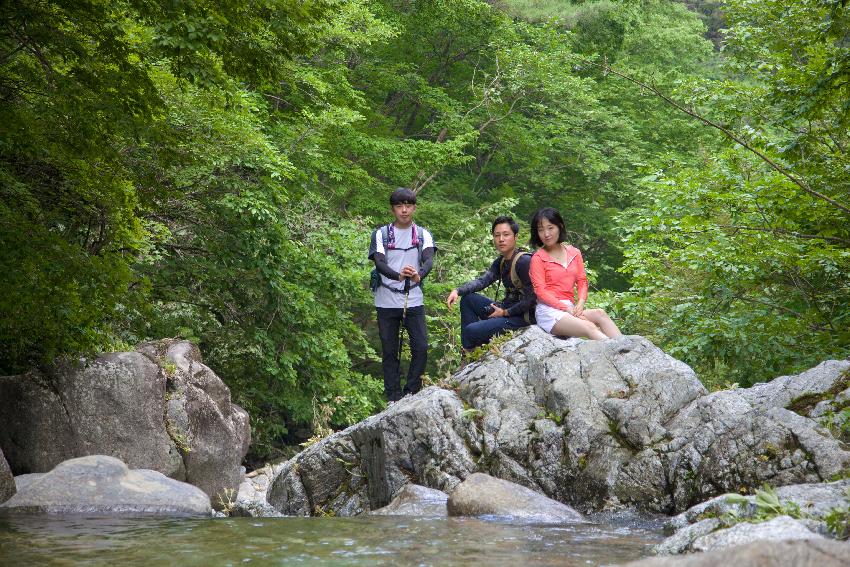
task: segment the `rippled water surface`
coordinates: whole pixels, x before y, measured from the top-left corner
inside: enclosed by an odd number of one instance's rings
[[[523,525],[467,518],[364,517],[360,518],[242,518],[218,519],[97,518],[40,516],[17,517],[0,517],[0,565],[123,566],[177,565],[182,566],[289,565],[465,565],[476,564],[527,567],[538,565],[597,565],[616,564],[648,555],[650,546],[661,539],[660,531],[654,526],[629,524]]]

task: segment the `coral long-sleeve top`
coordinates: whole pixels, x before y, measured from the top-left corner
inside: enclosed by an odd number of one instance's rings
[[[530,267],[530,276],[538,301],[557,309],[564,310],[563,300],[569,300],[575,302],[574,288],[577,288],[578,298],[586,300],[588,293],[588,283],[581,253],[577,248],[563,244],[567,254],[566,267],[552,258],[543,248],[538,249],[532,257]]]

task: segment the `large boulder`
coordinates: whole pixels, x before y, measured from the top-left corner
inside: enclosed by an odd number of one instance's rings
[[[61,362],[43,371],[33,371],[24,375],[0,377],[0,443],[15,474],[46,472],[67,459],[94,454],[106,454],[121,459],[131,467],[155,470],[177,480],[184,480],[203,489],[217,506],[235,496],[240,480],[240,463],[247,450],[250,438],[247,413],[231,402],[228,388],[202,361],[197,348],[187,341],[167,340],[141,345],[138,351],[105,354],[91,361]]]
[[[209,516],[212,511],[208,495],[196,487],[171,479],[156,471],[148,470],[130,470],[125,463],[113,457],[101,455],[93,455],[65,461],[26,486],[8,501],[0,506],[0,511],[11,513],[90,514],[109,514],[197,515]]]
[[[306,449],[285,463],[269,489],[267,499],[277,510],[287,515],[329,514],[349,516],[381,508],[389,504],[391,497],[411,482],[440,490],[447,493],[477,468],[476,459],[481,456],[480,436],[472,417],[465,412],[463,404],[454,392],[430,386],[413,397],[406,397],[383,412],[320,441]]]
[[[0,450],[0,504],[6,501],[14,495],[16,491],[16,483],[14,477],[1,449]]]
[[[654,557],[628,563],[623,567],[715,567],[719,565],[726,565],[739,567],[843,567],[850,564],[850,544],[824,539],[804,539],[789,541],[761,541],[712,552],[670,557]]]
[[[480,473],[474,473],[456,487],[449,497],[447,507],[450,516],[491,516],[508,517],[516,520],[547,523],[584,522],[582,516],[570,507],[517,484]]]
[[[334,513],[338,515],[355,514],[384,505],[405,483],[412,482],[447,492],[473,472],[482,472],[516,483],[588,513],[627,505],[654,512],[675,513],[719,494],[769,483],[776,486],[824,481],[850,468],[850,451],[809,416],[817,405],[848,386],[849,361],[830,361],[800,375],[779,378],[777,384],[707,393],[692,369],[665,353],[638,335],[600,341],[555,338],[533,326],[453,376],[448,389],[429,388],[378,415],[313,445],[285,464],[267,496],[273,507],[286,514]]]
[[[139,350],[153,360],[158,361],[165,368],[168,380],[168,392],[165,399],[165,427],[181,453],[186,472],[186,481],[202,489],[212,498],[213,506],[218,509],[229,506],[235,501],[242,478],[241,461],[250,446],[250,429],[248,415],[242,408],[231,402],[229,389],[219,377],[203,363],[197,346],[187,341],[160,341],[141,345]]]

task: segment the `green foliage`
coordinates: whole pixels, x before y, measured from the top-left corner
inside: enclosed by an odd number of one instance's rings
[[[640,204],[619,217],[627,248],[624,268],[633,281],[633,294],[622,297],[622,309],[634,331],[646,333],[673,354],[692,364],[710,385],[732,380],[745,385],[806,368],[825,358],[842,357],[850,343],[847,323],[850,319],[850,234],[847,229],[848,158],[846,153],[848,85],[833,74],[843,72],[846,48],[836,41],[837,28],[846,29],[847,8],[839,3],[802,1],[787,11],[788,2],[744,2],[728,3],[727,79],[684,83],[679,91],[689,104],[735,132],[739,139],[762,155],[733,144],[704,158],[697,167],[646,168]],[[797,57],[802,49],[812,57]]]
[[[416,221],[433,231],[440,251],[425,290],[431,349],[428,372],[443,384],[460,362],[458,316],[443,305],[448,291],[484,270],[494,257],[489,230],[493,216],[511,213],[521,222],[520,241],[528,238],[525,220],[542,204],[560,208],[567,218],[569,240],[582,249],[595,287],[590,302],[606,308],[629,331],[645,334],[695,367],[709,384],[750,383],[842,354],[850,343],[849,241],[846,219],[848,123],[847,7],[839,1],[800,2],[731,0],[724,12],[730,27],[724,57],[712,50],[702,19],[681,3],[662,0],[547,2],[456,0],[268,0],[246,3],[30,0],[3,4],[0,20],[0,342],[0,374],[18,373],[59,356],[110,350],[165,336],[192,339],[252,417],[252,460],[274,457],[281,445],[357,421],[382,406],[373,305],[367,289],[369,232],[389,219],[386,197],[393,186],[413,186],[421,197]],[[774,165],[716,136],[693,119],[596,66],[603,61],[672,94],[735,132]],[[689,2],[711,17],[712,2]]]
[[[845,491],[845,500],[841,505],[834,508],[824,517],[827,527],[830,532],[836,539],[843,540],[850,538],[850,489]]]
[[[764,522],[779,516],[787,516],[797,519],[805,517],[799,505],[791,501],[781,502],[774,488],[765,484],[761,489],[757,489],[752,502],[746,497],[735,494],[727,495],[726,499],[727,503],[739,506],[728,511],[721,517],[722,524],[727,527],[743,521],[754,523]]]
[[[820,424],[828,429],[836,438],[840,439],[846,443],[850,443],[850,407],[845,407],[839,410],[826,412],[819,420]]]

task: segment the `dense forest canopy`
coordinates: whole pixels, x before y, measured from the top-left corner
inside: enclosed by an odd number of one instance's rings
[[[396,185],[415,188],[420,197],[416,220],[431,230],[441,251],[426,289],[431,345],[428,380],[442,380],[459,362],[458,317],[441,303],[447,292],[483,269],[493,255],[487,230],[494,215],[508,213],[521,219],[525,241],[529,215],[540,205],[558,206],[567,219],[570,240],[583,250],[592,281],[591,304],[607,307],[627,333],[642,334],[694,367],[709,386],[752,383],[805,368],[827,357],[847,357],[850,340],[850,13],[844,0],[747,0],[675,2],[671,0],[260,0],[249,2],[181,1],[3,0],[0,34],[0,374],[18,373],[61,356],[128,348],[143,340],[175,335],[195,341],[253,418],[254,458],[266,458],[325,419],[337,427],[363,418],[382,404],[366,253],[370,230],[390,219],[386,197]]]

